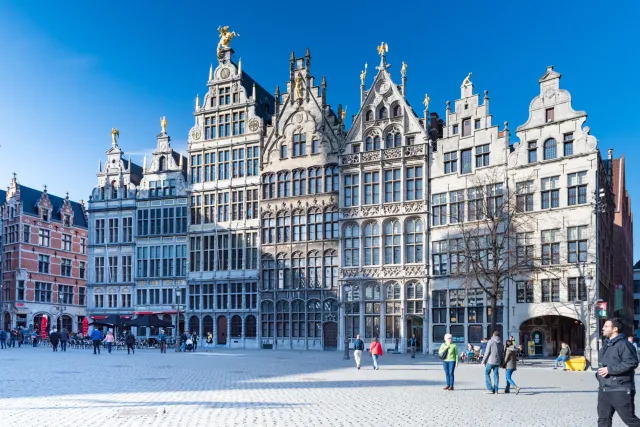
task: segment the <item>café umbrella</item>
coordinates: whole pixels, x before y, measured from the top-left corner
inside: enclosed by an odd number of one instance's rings
[[[82,333],[85,337],[88,333],[89,326],[88,322],[88,318],[86,317],[85,317],[84,318],[82,321]]]
[[[48,321],[46,314],[42,316],[41,325],[41,337],[44,339],[46,339],[47,335],[47,331]]]

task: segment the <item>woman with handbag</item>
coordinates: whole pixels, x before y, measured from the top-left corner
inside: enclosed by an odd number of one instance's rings
[[[438,354],[443,362],[443,367],[446,377],[446,385],[443,390],[454,391],[454,373],[458,360],[458,349],[456,345],[452,343],[452,334],[445,334],[445,342],[440,347]]]
[[[506,380],[507,384],[505,388],[505,393],[510,393],[510,386],[514,387],[516,391],[516,395],[519,393],[520,389],[512,379],[512,373],[516,370],[517,360],[517,350],[515,344],[512,340],[507,340],[505,344],[506,349],[504,359],[502,366],[506,371]]]

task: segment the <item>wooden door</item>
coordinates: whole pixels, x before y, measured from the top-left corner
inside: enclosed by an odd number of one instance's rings
[[[338,331],[337,323],[333,322],[328,322],[323,325],[324,350],[333,350],[337,349]]]
[[[227,343],[227,318],[224,316],[219,316],[217,320],[217,344],[222,345],[226,345]]]

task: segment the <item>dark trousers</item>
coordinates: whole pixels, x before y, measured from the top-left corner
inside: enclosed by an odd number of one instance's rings
[[[9,347],[14,347],[15,349],[15,342],[16,342],[15,338],[11,338],[9,341]]]
[[[599,390],[598,395],[597,411],[598,415],[598,427],[611,427],[614,413],[618,412],[618,415],[625,424],[630,427],[640,427],[640,419],[635,414],[635,390],[630,389],[624,390],[607,391]]]
[[[0,348],[2,349],[6,349],[6,339],[0,339]]]
[[[54,352],[57,352],[58,346],[58,342],[52,342],[51,344]]]
[[[100,352],[101,340],[93,340],[93,348],[94,354],[100,354]]]
[[[160,349],[161,353],[166,353],[166,343],[165,341],[161,341],[160,344]]]
[[[67,346],[67,342],[66,340],[62,340],[61,343],[61,351],[67,352],[66,351]]]
[[[133,352],[134,355],[135,353],[134,344],[127,344],[127,350],[129,355],[131,351],[132,352]]]
[[[197,349],[197,340],[193,340],[193,351],[196,351]]]

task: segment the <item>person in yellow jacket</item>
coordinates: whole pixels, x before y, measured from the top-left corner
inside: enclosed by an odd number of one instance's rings
[[[443,390],[454,391],[454,372],[458,362],[458,349],[456,345],[452,343],[452,334],[445,334],[445,342],[441,345],[438,353],[443,362],[443,366],[446,376],[446,385]]]

